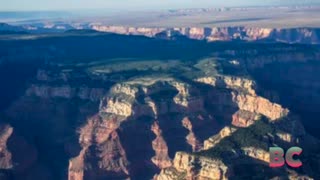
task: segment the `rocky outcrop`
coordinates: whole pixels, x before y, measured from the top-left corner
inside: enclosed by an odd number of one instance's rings
[[[183,179],[190,180],[194,179],[201,180],[213,180],[218,179],[223,180],[227,179],[228,175],[228,169],[226,165],[221,161],[208,158],[199,157],[181,152],[177,152],[173,162],[173,168],[163,169],[160,174],[154,177],[155,180],[166,180]]]
[[[257,148],[258,147],[243,147],[242,149],[245,155],[246,155],[255,159],[262,161],[266,163],[269,163],[270,161],[270,153],[265,150]]]
[[[101,119],[98,115],[89,120],[87,124],[80,130],[80,143],[82,147],[80,154],[76,157],[70,160],[69,167],[69,180],[95,179],[99,177],[104,177],[108,178],[117,177],[125,177],[129,175],[128,166],[128,162],[125,151],[122,146],[118,134],[116,130],[120,125],[117,119]]]
[[[168,147],[163,137],[162,136],[162,132],[159,126],[159,124],[156,120],[152,126],[152,129],[151,129],[156,136],[156,139],[152,141],[152,146],[155,152],[155,156],[153,157],[152,158],[152,162],[161,169],[163,169],[171,166],[172,164],[171,160],[168,155]]]
[[[241,94],[233,94],[233,98],[234,100],[238,105],[241,111],[242,110],[252,112],[257,114],[261,114],[271,119],[271,120],[275,120],[285,116],[288,114],[289,110],[287,109],[282,108],[279,104],[272,103],[268,100],[264,98],[256,96],[245,95]]]
[[[255,114],[260,114],[265,116],[273,120],[278,119],[287,115],[289,111],[288,109],[282,108],[280,104],[273,103],[266,99],[257,95],[254,89],[255,85],[253,81],[244,79],[236,78],[229,78],[231,77],[224,78],[223,76],[218,78],[211,77],[201,78],[197,79],[196,81],[200,82],[216,87],[231,89],[231,92],[225,91],[215,91],[209,92],[209,96],[212,101],[212,104],[230,106],[234,106],[241,110],[240,112],[234,115],[235,122],[241,113],[244,114],[244,111]],[[250,122],[250,119],[245,120]],[[227,99],[231,98],[232,100]]]
[[[147,79],[139,79],[135,80],[122,84],[118,84],[111,88],[110,93],[103,100],[100,107],[100,113],[109,114],[114,114],[125,117],[129,117],[133,116],[136,118],[145,115],[155,118],[157,118],[157,116],[175,112],[198,112],[203,110],[203,101],[202,97],[197,95],[198,94],[197,89],[193,88],[189,85],[185,83],[179,82],[173,79],[160,79],[158,80],[152,79],[145,78]],[[157,99],[161,91],[172,95],[168,97],[161,97],[161,99]],[[138,99],[139,98],[144,102],[140,102],[136,99]]]
[[[294,138],[293,136],[294,135],[289,133],[283,132],[277,132],[276,134],[278,138],[285,142],[290,143],[292,143]]]
[[[256,85],[254,81],[252,80],[238,77],[224,76],[217,76],[215,77],[204,77],[196,79],[197,82],[199,82],[211,85],[218,88],[226,88],[239,90],[246,93],[253,95],[256,95]]]
[[[192,123],[189,118],[188,119],[187,117],[182,120],[182,124],[185,128],[189,130],[189,133],[186,138],[189,145],[190,144],[192,147],[192,151],[195,152],[196,152],[202,149],[202,145],[199,141],[195,135],[193,131],[193,127]]]
[[[120,34],[131,35],[142,35],[150,37],[152,37],[161,32],[167,30],[164,28],[157,28],[139,27],[133,27],[115,26],[110,26],[96,25],[92,25],[91,29],[104,32],[112,32]]]
[[[204,150],[207,150],[213,147],[217,144],[224,138],[232,135],[237,129],[232,127],[227,127],[229,126],[225,127],[218,133],[218,134],[211,137],[204,141]]]
[[[232,117],[232,125],[236,126],[237,127],[248,127],[254,123],[256,121],[260,119],[260,116],[256,114],[249,111],[240,110],[233,114]]]

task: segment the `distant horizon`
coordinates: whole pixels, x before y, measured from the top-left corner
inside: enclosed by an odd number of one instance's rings
[[[4,11],[0,10],[0,22],[9,22],[29,20],[44,19],[50,19],[70,17],[70,18],[75,17],[82,17],[101,16],[105,16],[103,15],[110,16],[119,15],[129,13],[135,13],[158,12],[174,10],[195,9],[204,9],[227,8],[256,8],[281,7],[295,7],[295,6],[299,7],[316,6],[314,7],[320,6],[320,2],[312,5],[308,4],[292,5],[293,4],[287,5],[254,5],[232,6],[225,6],[195,7],[183,8],[179,7],[175,8],[151,9],[141,9],[139,10],[135,9],[125,10],[100,7],[102,8],[88,8],[68,10],[53,10],[55,9],[49,10],[6,10]]]
[[[120,2],[115,0],[109,0],[108,2],[100,0],[77,0],[79,1],[71,0],[70,2],[66,2],[62,0],[51,1],[43,0],[29,0],[29,3],[25,3],[21,7],[19,0],[12,0],[0,2],[0,12],[60,12],[91,11],[100,10],[123,11],[134,11],[159,10],[182,9],[205,8],[209,8],[238,7],[257,7],[280,6],[299,6],[320,5],[320,2],[317,0],[267,0],[263,1],[253,0],[230,0],[226,2],[213,2],[210,0],[199,0],[195,2],[191,0],[177,0],[173,1],[169,0],[156,1],[136,0],[124,0]]]
[[[127,12],[133,12],[140,11],[138,12],[153,11],[160,11],[175,10],[194,9],[205,9],[224,8],[254,8],[273,7],[295,7],[295,6],[299,7],[318,6],[320,7],[320,2],[310,5],[302,5],[304,4],[296,5],[253,5],[233,6],[222,6],[202,7],[197,7],[191,8],[193,7],[187,8],[169,8],[149,9],[137,9],[127,10]],[[58,9],[38,10],[1,10],[0,8],[0,13],[17,13],[15,12],[24,13],[39,13],[44,12],[55,13],[59,12],[64,13],[80,12],[99,11],[105,11],[107,10],[112,11],[123,12],[123,9],[102,8],[91,8],[85,9],[87,8],[82,8],[80,9]]]
[[[318,6],[320,7],[320,2],[318,3],[311,4],[305,5],[307,4],[291,5],[253,5],[233,6],[222,6],[202,7],[194,7],[178,8],[180,7],[174,8],[168,8],[148,9],[135,9],[125,10],[121,9],[105,8],[90,8],[70,9],[58,9],[38,10],[1,10],[0,8],[0,13],[98,13],[108,11],[113,13],[116,12],[151,12],[175,10],[194,9],[204,9],[225,8],[254,8],[275,7],[295,7],[295,6],[299,7]]]

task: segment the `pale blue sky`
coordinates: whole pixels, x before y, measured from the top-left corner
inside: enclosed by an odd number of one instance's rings
[[[130,10],[153,9],[188,8],[208,7],[223,6],[245,6],[268,5],[293,4],[304,4],[316,3],[320,1],[320,0],[22,0],[0,0],[0,11],[12,11],[21,10],[25,11],[34,10],[67,10],[90,9],[113,9]]]

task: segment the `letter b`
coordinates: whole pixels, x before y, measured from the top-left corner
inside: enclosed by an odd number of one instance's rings
[[[285,161],[283,157],[284,155],[284,150],[282,148],[278,147],[270,147],[269,149],[270,157],[270,161],[269,166],[274,168],[277,167],[282,167],[285,163]]]

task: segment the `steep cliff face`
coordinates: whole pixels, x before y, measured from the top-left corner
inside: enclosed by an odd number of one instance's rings
[[[156,140],[155,138],[152,142],[152,146],[155,152],[155,156],[153,157],[152,158],[152,162],[161,169],[169,167],[172,165],[171,159],[169,158],[168,151],[168,147],[162,135],[162,131],[159,126],[159,124],[158,122],[154,122],[154,123],[151,130],[152,130],[156,136]]]
[[[70,160],[69,165],[69,179],[72,180],[93,179],[102,178],[117,178],[126,177],[128,174],[128,161],[126,157],[126,154],[121,144],[118,133],[116,131],[119,126],[117,119],[104,120],[97,116],[89,120],[87,124],[80,130],[80,142],[82,149],[77,157]]]
[[[259,115],[256,113],[248,111],[242,110],[240,110],[233,114],[232,119],[232,125],[236,126],[237,127],[248,127],[253,124],[253,123],[259,119]]]
[[[186,138],[189,145],[190,144],[192,147],[192,151],[195,152],[196,152],[202,149],[202,145],[199,141],[195,135],[193,131],[193,127],[192,123],[189,118],[184,118],[182,121],[182,125],[187,129],[189,130],[189,133]]]
[[[100,113],[111,114],[115,114],[127,118],[133,116],[134,118],[138,118],[142,116],[150,116],[154,118],[158,116],[170,113],[180,113],[184,111],[191,112],[195,112],[203,110],[203,101],[201,96],[198,96],[199,93],[197,89],[185,83],[179,82],[171,78],[167,79],[155,78],[157,79],[142,78],[122,84],[115,85],[101,103],[100,108]]]
[[[273,120],[278,119],[282,117],[287,115],[289,111],[286,109],[282,109],[281,105],[273,103],[266,99],[257,95],[254,89],[254,84],[252,81],[244,79],[238,79],[236,78],[231,81],[230,77],[225,77],[220,77],[222,83],[217,83],[216,78],[201,78],[196,81],[198,81],[210,85],[214,87],[224,87],[232,90],[231,93],[226,91],[222,92],[218,91],[213,91],[208,94],[209,98],[211,99],[213,104],[220,105],[231,106],[235,106],[243,111],[235,114],[235,118],[241,114],[243,115],[245,111],[250,112],[254,114],[260,114],[265,116]],[[227,101],[229,95],[232,100]]]
[[[220,41],[243,40],[250,41],[265,40],[269,40],[281,42],[294,43],[319,44],[320,38],[319,29],[313,28],[306,28],[284,29],[263,28],[241,27],[226,27],[200,28],[196,27],[176,28],[154,28],[132,27],[114,26],[96,25],[92,25],[91,28],[98,31],[107,32],[130,35],[142,35],[150,37],[153,37],[162,32],[167,32],[166,34],[170,37],[172,34],[172,32],[177,32],[182,35],[186,36],[192,39],[212,41]]]
[[[91,28],[95,30],[101,31],[104,32],[113,32],[121,34],[132,35],[144,35],[150,37],[152,37],[161,32],[167,29],[163,28],[156,28],[132,27],[111,26],[105,26],[97,25],[93,25]]]
[[[252,95],[256,95],[255,89],[256,87],[255,81],[244,78],[232,76],[219,76],[217,77],[205,77],[199,78],[195,81],[199,82],[214,86],[214,87],[221,88],[238,89],[246,92]]]
[[[13,136],[9,140],[9,146],[12,141],[11,147],[13,151],[12,156],[15,160],[21,158],[29,163],[25,166],[23,161],[15,164],[19,164],[17,167],[13,166],[13,175],[19,179],[24,176],[28,179],[57,179],[66,178],[66,168],[69,158],[74,156],[78,153],[79,145],[76,139],[76,129],[89,117],[96,113],[99,105],[96,93],[82,93],[74,93],[73,89],[79,90],[76,85],[66,81],[60,81],[60,86],[56,80],[42,77],[43,79],[35,78],[30,84],[29,88],[27,88],[24,95],[20,97],[15,101],[3,112],[8,118],[13,127],[17,130],[20,136]],[[23,169],[15,170],[23,166]],[[27,145],[32,147],[22,147]],[[80,90],[83,92],[88,90]]]

